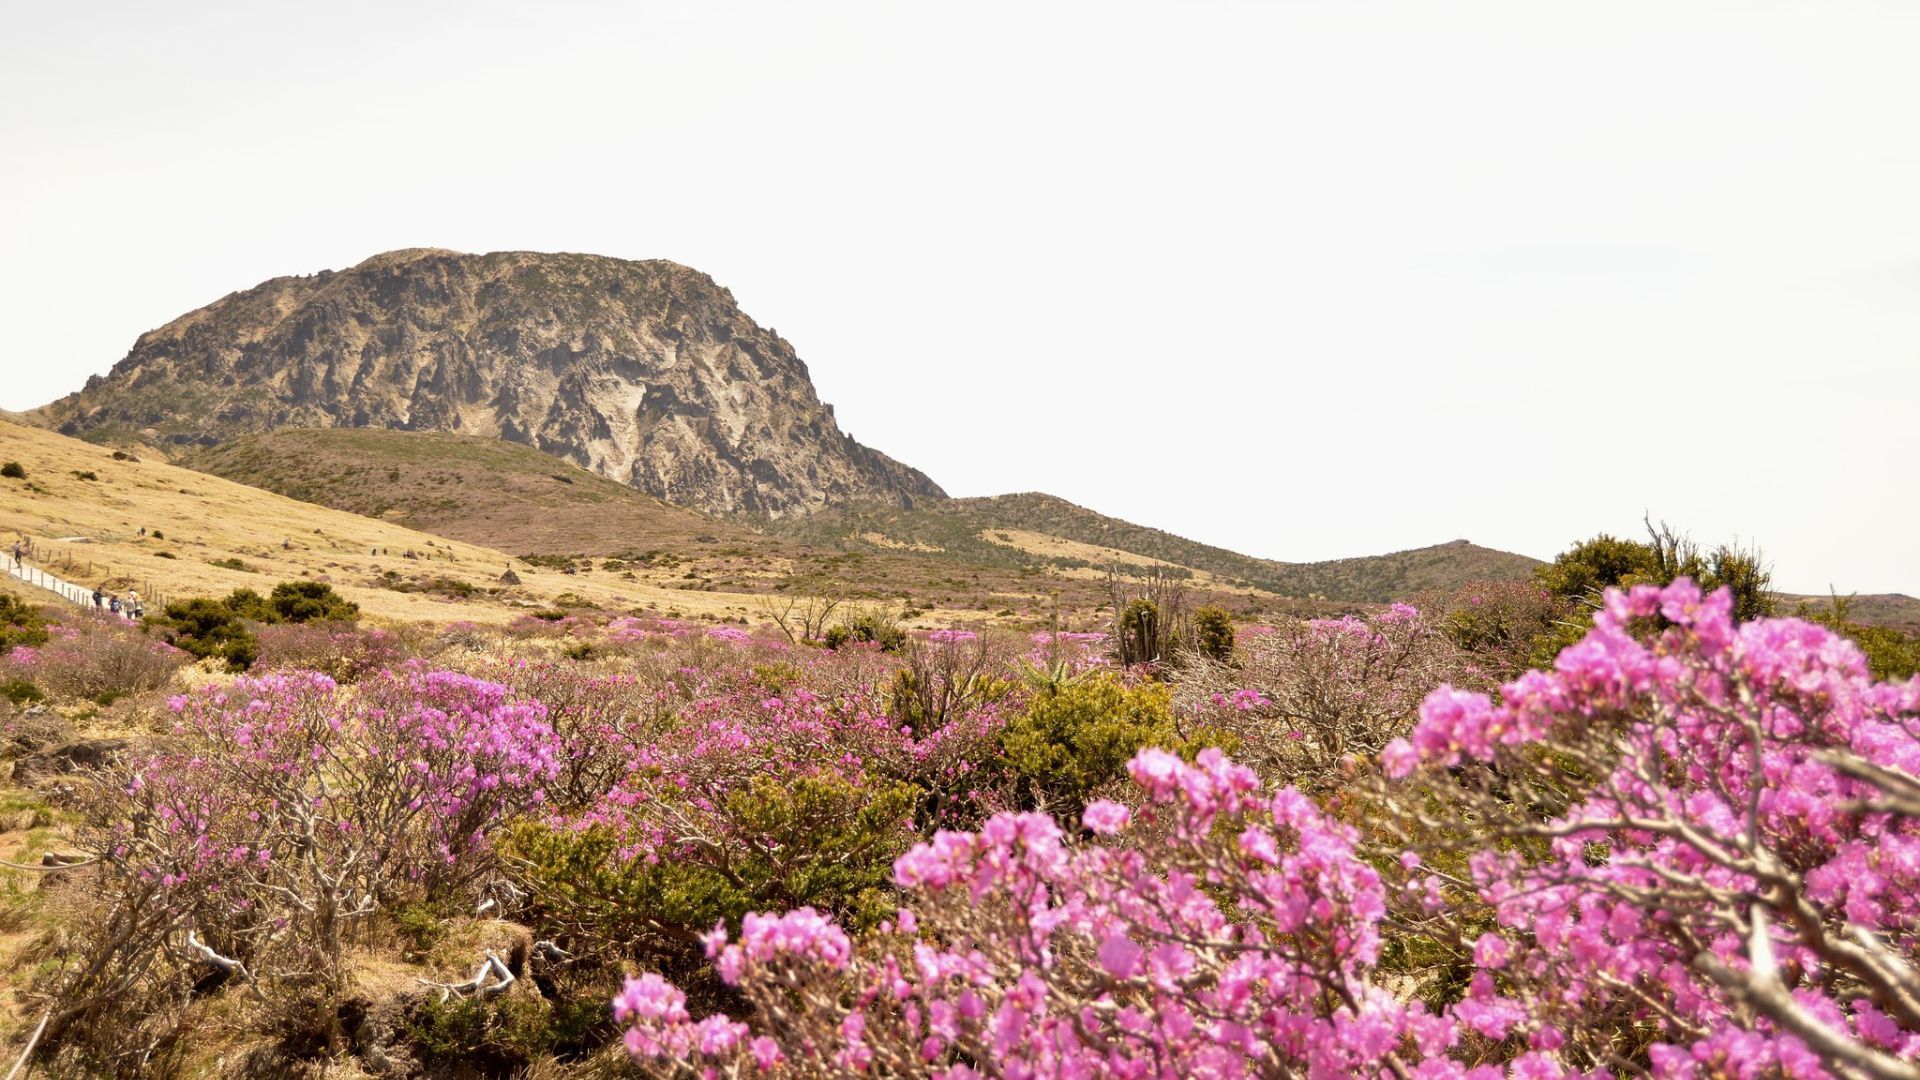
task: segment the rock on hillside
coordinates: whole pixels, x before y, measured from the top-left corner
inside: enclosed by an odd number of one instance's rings
[[[241,434],[293,427],[362,427],[451,431],[524,443],[673,502],[715,512],[786,514],[856,498],[905,504],[945,495],[927,476],[857,442],[841,431],[790,344],[741,312],[730,293],[700,272],[666,261],[628,261],[588,255],[505,252],[482,255],[419,249],[381,254],[345,271],[279,278],[229,296],[142,336],[108,375],[39,411],[39,419],[70,435],[207,446]]]

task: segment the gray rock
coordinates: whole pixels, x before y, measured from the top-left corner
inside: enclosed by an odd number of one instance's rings
[[[369,427],[448,431],[522,442],[667,500],[712,512],[786,514],[859,498],[904,504],[945,495],[929,478],[843,434],[790,344],[741,312],[730,293],[700,272],[662,260],[635,262],[589,255],[500,252],[480,256],[416,248],[379,255],[345,271],[276,279],[234,294],[142,336],[108,376],[38,412],[67,435],[125,429],[175,444],[212,444],[246,433],[293,427]]]

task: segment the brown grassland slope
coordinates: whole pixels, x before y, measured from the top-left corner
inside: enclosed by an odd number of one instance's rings
[[[657,549],[688,550],[702,536],[736,545],[758,538],[749,530],[651,496],[524,445],[458,434],[373,429],[289,429],[245,436],[214,447],[190,451],[175,458],[179,464],[298,499],[518,554],[572,554],[606,556]]]
[[[612,608],[676,609],[690,615],[745,616],[753,598],[744,594],[694,592],[669,587],[664,576],[626,580],[611,574],[570,574],[514,561],[500,551],[293,499],[173,465],[139,452],[122,461],[112,449],[0,420],[0,461],[18,461],[27,478],[0,480],[0,536],[9,546],[17,535],[32,539],[42,566],[68,580],[115,590],[138,589],[152,596],[220,595],[242,586],[262,590],[281,580],[305,577],[329,582],[374,617],[399,621],[504,621],[524,610],[569,600]],[[511,562],[521,585],[504,587],[499,580]],[[242,567],[214,565],[232,559]]]
[[[1101,570],[1114,561],[1173,568],[1223,589],[1351,604],[1382,603],[1480,580],[1517,580],[1529,577],[1538,560],[1458,541],[1403,552],[1314,563],[1289,563],[1252,557],[1104,515],[1047,494],[1025,494],[922,502],[911,509],[875,502],[852,504],[771,524],[781,534],[851,549],[878,546],[938,553],[942,557],[991,565],[1040,561],[1058,570]]]
[[[995,621],[1042,625],[1058,609],[1072,623],[1098,623],[1108,583],[1040,564],[959,565],[913,552],[808,545],[675,507],[531,450],[492,440],[446,434],[343,430],[275,433],[193,460],[253,483],[242,483],[167,463],[150,448],[133,448],[134,460],[117,460],[113,449],[0,420],[0,459],[21,461],[27,480],[0,481],[0,536],[29,535],[55,573],[74,581],[167,596],[212,595],[304,576],[329,582],[375,617],[393,620],[503,622],[531,609],[569,606],[754,621],[787,596],[821,593],[910,612],[913,626]],[[1196,602],[1220,601],[1241,612],[1322,610],[1244,589],[1195,590]],[[521,584],[499,580],[510,565]],[[213,564],[238,559],[243,569]]]
[[[923,610],[937,609],[960,618],[1048,619],[1056,602],[1070,614],[1090,615],[1109,600],[1108,566],[1136,575],[1150,567],[1170,568],[1202,601],[1220,602],[1239,612],[1324,610],[1208,573],[1132,552],[1099,550],[1048,536],[1024,548],[979,538],[954,552],[873,532],[853,538],[791,525],[708,515],[664,502],[525,446],[451,433],[353,429],[290,429],[248,436],[181,455],[179,463],[263,489],[543,561],[632,563],[668,571],[673,585],[738,592],[821,592]]]

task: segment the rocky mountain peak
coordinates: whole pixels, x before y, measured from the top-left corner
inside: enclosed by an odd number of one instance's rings
[[[522,442],[676,503],[716,512],[782,515],[856,499],[945,498],[931,479],[844,434],[789,343],[743,314],[728,291],[697,270],[664,260],[630,261],[591,255],[507,252],[479,255],[415,247],[378,254],[346,270],[274,279],[214,302],[142,336],[109,375],[38,411],[40,419],[68,434],[208,445],[245,433],[290,428],[365,427],[449,431]]]

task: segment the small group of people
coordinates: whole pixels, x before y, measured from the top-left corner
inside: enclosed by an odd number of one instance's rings
[[[137,592],[130,590],[124,599],[117,594],[104,591],[96,587],[92,594],[92,600],[96,610],[105,610],[115,614],[138,620],[144,616],[144,606]]]

